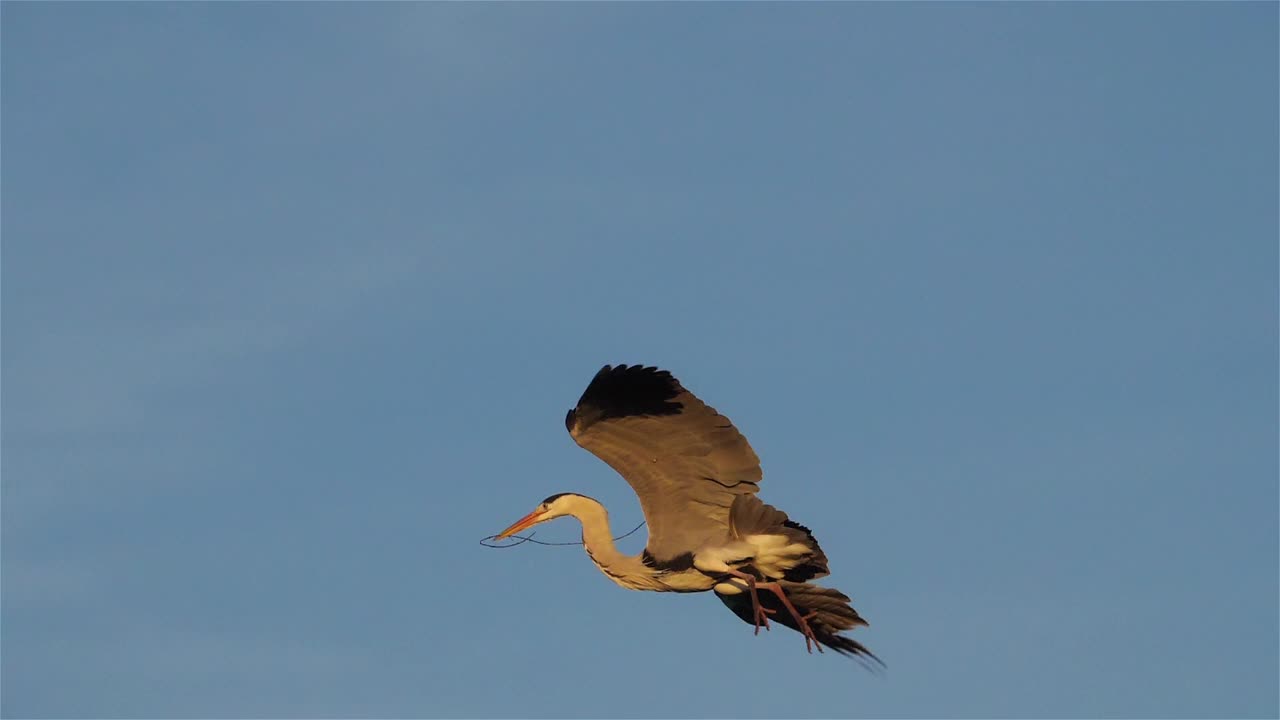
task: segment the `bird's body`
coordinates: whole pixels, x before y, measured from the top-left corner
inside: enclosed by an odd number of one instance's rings
[[[879,660],[859,643],[839,633],[867,623],[850,607],[847,595],[809,582],[828,574],[827,559],[810,531],[755,497],[762,474],[756,454],[731,422],[688,392],[670,373],[647,366],[605,366],[594,378],[564,423],[575,441],[616,469],[638,494],[649,529],[648,545],[640,555],[625,555],[614,546],[606,509],[597,500],[571,492],[553,495],[499,536],[508,536],[540,522],[567,515],[578,518],[583,528],[583,543],[592,562],[615,583],[628,589],[667,592],[713,592],[737,615],[760,630],[771,618],[802,633],[807,641],[860,659]]]

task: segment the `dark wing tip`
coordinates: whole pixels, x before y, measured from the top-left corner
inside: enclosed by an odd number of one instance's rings
[[[638,365],[605,365],[595,376],[584,392],[575,408],[569,411],[565,420],[566,427],[571,433],[605,419],[644,415],[671,415],[680,413],[683,405],[672,400],[684,390],[670,372],[655,367]]]
[[[825,633],[818,633],[818,640],[824,645],[834,650],[841,655],[852,658],[859,662],[863,667],[872,672],[881,672],[887,668],[885,663],[865,646],[858,642],[844,635]]]
[[[812,531],[807,527],[801,524],[788,519],[783,522],[784,527],[794,529],[803,532],[812,540],[816,540],[813,536]]]

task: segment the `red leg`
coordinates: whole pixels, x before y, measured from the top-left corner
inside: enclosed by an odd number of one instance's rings
[[[817,615],[816,611],[802,617],[792,604],[781,586],[775,582],[758,584],[754,587],[772,590],[778,597],[797,622],[799,628],[805,638],[807,651],[811,654],[815,645],[820,653],[824,652],[821,646],[807,621]]]
[[[754,634],[758,635],[760,629],[762,625],[766,630],[770,630],[767,614],[775,612],[774,611],[763,607],[759,601],[757,591],[757,582],[754,577],[736,570],[730,569],[729,574],[739,578],[746,582],[751,599],[753,608],[753,614],[755,629]]]

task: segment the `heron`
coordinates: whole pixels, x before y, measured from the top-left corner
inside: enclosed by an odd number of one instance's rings
[[[809,654],[824,647],[864,662],[883,664],[866,646],[841,633],[867,624],[843,592],[811,583],[829,574],[828,559],[810,530],[756,497],[763,474],[756,453],[730,420],[689,392],[669,371],[642,365],[606,365],[598,371],[564,421],[572,440],[616,470],[637,494],[648,529],[647,545],[639,555],[626,555],[615,546],[606,508],[597,500],[571,491],[552,495],[495,537],[505,539],[538,524],[566,516],[576,518],[582,527],[582,542],[591,561],[614,583],[631,590],[684,593],[713,592],[734,614],[752,626],[756,635],[773,620],[802,634]]]

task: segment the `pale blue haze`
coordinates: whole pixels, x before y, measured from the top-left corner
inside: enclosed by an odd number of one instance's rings
[[[10,717],[990,717],[1277,717],[1277,4],[59,4],[3,3],[3,715]],[[832,560],[830,584],[849,593],[873,626],[858,634],[890,667],[880,678],[835,655],[806,656],[800,636],[780,630],[759,638],[711,597],[628,593],[604,579],[577,548],[484,549],[477,544],[556,491],[581,491],[607,503],[620,532],[640,519],[626,484],[567,438],[561,418],[603,363],[658,363],[737,422],[764,460],[763,496],[815,530]],[[577,539],[567,519],[543,530],[545,539]]]

